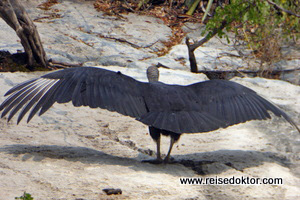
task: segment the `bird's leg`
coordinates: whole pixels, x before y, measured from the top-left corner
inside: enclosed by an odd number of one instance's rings
[[[163,163],[163,161],[161,157],[160,148],[161,135],[159,133],[159,136],[157,137],[155,141],[157,145],[157,156],[155,160],[144,160],[141,162],[147,162],[153,164],[159,164]]]
[[[170,155],[174,144],[176,142],[175,138],[171,136],[170,139],[171,137],[170,142],[169,150],[164,160],[164,163],[169,163],[170,159]]]
[[[159,162],[162,162],[161,154],[160,149],[161,135],[158,136],[160,137],[156,140],[157,148],[157,156],[156,160]]]
[[[161,157],[160,149],[161,135],[161,130],[153,127],[151,126],[149,126],[149,132],[152,138],[156,143],[157,147],[157,158],[154,160],[143,160],[143,162],[146,162],[154,164],[161,164],[163,161]]]
[[[166,163],[170,163],[170,156],[173,146],[180,138],[181,134],[176,133],[172,132],[169,131],[168,134],[169,134],[171,138],[170,139],[170,145],[169,150],[163,162]]]

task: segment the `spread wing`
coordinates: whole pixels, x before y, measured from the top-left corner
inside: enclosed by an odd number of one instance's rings
[[[233,125],[256,119],[261,120],[271,118],[269,112],[273,112],[277,116],[283,117],[300,131],[300,130],[288,115],[282,111],[276,106],[260,96],[252,90],[246,87],[234,82],[222,80],[210,80],[186,86],[159,84],[148,85],[147,92],[153,95],[146,96],[146,103],[149,108],[149,112],[142,116],[140,120],[144,123],[155,127],[172,131],[176,133],[191,133],[212,131],[222,127],[224,128]]]
[[[8,115],[8,121],[21,109],[17,122],[18,124],[27,112],[29,112],[27,123],[38,111],[40,116],[49,109],[55,102],[64,103],[71,101],[74,106],[88,106],[92,108],[98,107],[114,111],[133,117],[147,125],[177,133],[187,133],[206,132],[255,119],[260,120],[270,118],[269,112],[273,112],[277,116],[282,116],[300,131],[292,120],[282,111],[274,105],[258,95],[254,91],[239,84],[233,82],[221,80],[213,80],[197,83],[187,86],[173,85],[169,85],[158,82],[144,83],[122,74],[119,72],[115,72],[99,68],[89,67],[79,67],[66,69],[50,73],[35,79],[20,84],[12,88],[4,95],[10,95],[0,106],[0,111],[3,110],[1,117]]]
[[[109,71],[104,69],[91,67],[77,67],[60,70],[20,84],[9,90],[5,95],[11,95],[0,105],[0,111],[3,110],[1,117],[3,117],[9,113],[8,117],[8,121],[22,108],[17,121],[18,124],[27,112],[31,110],[29,114],[27,122],[29,122],[38,111],[40,116],[49,109],[55,102],[64,103],[71,101],[74,106],[88,106],[92,108],[100,107],[112,111],[116,111],[122,114],[137,118],[146,112],[146,107],[143,98],[140,94],[139,90],[144,83],[137,81],[134,79],[118,72]]]

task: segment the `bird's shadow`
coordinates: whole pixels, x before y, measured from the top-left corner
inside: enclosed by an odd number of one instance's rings
[[[22,155],[22,161],[26,161],[30,159],[37,162],[44,160],[45,158],[62,159],[72,162],[80,162],[88,164],[111,165],[119,165],[126,166],[138,171],[162,172],[172,174],[178,176],[178,170],[182,170],[182,165],[193,170],[198,174],[204,175],[205,174],[219,174],[226,170],[233,169],[240,171],[242,171],[246,168],[256,167],[266,162],[273,162],[285,167],[288,167],[290,163],[289,159],[272,152],[247,151],[239,150],[221,150],[209,152],[180,155],[175,155],[175,165],[171,164],[163,165],[155,165],[147,163],[142,163],[139,158],[129,158],[110,155],[100,151],[85,147],[76,147],[52,145],[37,145],[37,146],[18,144],[13,145],[7,145],[3,147],[0,147],[0,152],[4,152],[8,154],[12,154],[16,157]],[[174,168],[174,170],[169,170],[170,166]]]
[[[276,163],[284,167],[288,167],[292,164],[290,160],[285,156],[277,153],[271,152],[264,152],[248,150],[218,150],[216,151],[199,153],[180,155],[176,158],[179,163],[194,170],[198,174],[202,175],[213,174],[219,174],[230,169],[233,169],[241,172],[245,169],[259,166],[265,163]],[[191,157],[193,159],[187,159]]]

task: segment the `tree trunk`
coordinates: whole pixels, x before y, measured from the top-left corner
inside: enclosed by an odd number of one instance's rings
[[[25,51],[28,57],[28,68],[32,70],[38,66],[46,68],[48,63],[47,62],[46,55],[44,50],[36,27],[33,22],[30,18],[23,6],[18,0],[0,0],[0,16],[9,26],[15,30],[17,35],[20,39]]]
[[[207,34],[204,38],[199,41],[195,42],[194,44],[190,44],[188,36],[186,39],[186,44],[188,48],[188,53],[189,57],[190,65],[191,72],[196,73],[198,73],[198,69],[196,61],[196,58],[194,52],[196,49],[202,45],[207,42],[218,33],[218,31],[222,30],[224,29],[226,25],[228,25],[227,21],[225,20],[221,23],[220,27],[216,28],[211,32]]]

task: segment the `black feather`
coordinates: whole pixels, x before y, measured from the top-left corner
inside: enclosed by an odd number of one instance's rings
[[[121,73],[93,67],[76,67],[53,72],[36,79],[30,80],[14,87],[7,92],[8,97],[0,106],[0,111],[3,110],[1,117],[9,113],[8,121],[21,109],[17,122],[18,124],[27,112],[29,112],[28,123],[39,110],[39,115],[45,113],[55,102],[64,103],[72,101],[74,106],[88,106],[92,108],[98,107],[118,112],[124,115],[128,115],[146,124],[161,130],[170,131],[174,133],[185,133],[206,132],[255,119],[263,120],[262,119],[270,118],[269,112],[273,112],[277,116],[282,116],[296,128],[296,125],[287,114],[274,105],[258,95],[252,90],[241,85],[233,82],[222,80],[213,80],[201,82],[186,86],[174,85],[169,85],[158,82],[144,83],[136,80]]]

